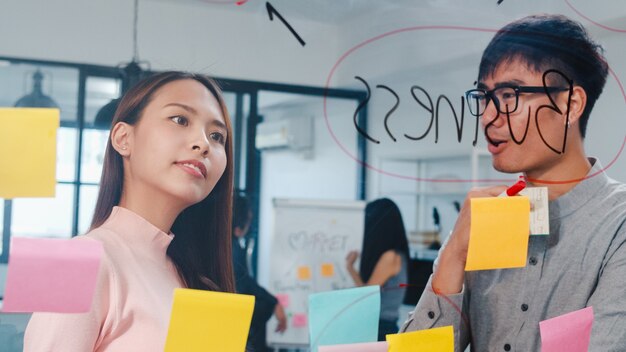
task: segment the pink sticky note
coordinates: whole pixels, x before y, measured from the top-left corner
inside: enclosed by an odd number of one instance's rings
[[[306,327],[307,325],[307,315],[303,313],[296,313],[298,314],[294,314],[292,318],[292,323],[293,327]]]
[[[542,345],[541,352],[556,352],[560,351],[577,352],[587,352],[594,318],[592,306],[540,322],[540,330]]]
[[[88,239],[73,240],[59,239],[45,239],[12,237],[11,242],[5,293],[2,312],[45,312],[78,313],[90,311],[93,296],[95,291],[100,263],[103,252],[102,244],[96,240]]]
[[[326,346],[318,346],[318,352],[388,352],[388,344],[385,340],[381,342],[364,343],[350,344],[332,345]]]
[[[275,296],[279,303],[283,308],[287,308],[289,305],[289,295],[287,294],[276,294],[276,296]]]

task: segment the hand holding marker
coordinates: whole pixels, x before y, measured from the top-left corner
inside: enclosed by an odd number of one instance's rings
[[[500,197],[507,196],[513,196],[517,195],[526,187],[526,183],[524,177],[525,176],[519,176],[518,181],[510,187],[504,192],[499,195]]]

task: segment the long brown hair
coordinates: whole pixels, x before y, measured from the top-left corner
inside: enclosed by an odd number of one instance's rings
[[[235,292],[232,263],[231,238],[233,176],[232,128],[228,112],[219,87],[215,81],[203,75],[176,71],[170,71],[153,75],[139,82],[125,94],[119,104],[112,122],[112,127],[121,121],[134,126],[140,119],[144,109],[148,104],[157,90],[166,84],[177,80],[192,79],[204,85],[218,101],[228,130],[225,147],[227,162],[224,172],[212,191],[206,198],[182,211],[175,220],[171,230],[176,236],[169,246],[167,253],[176,266],[179,274],[188,288]],[[110,136],[106,149],[98,197],[90,230],[101,226],[111,214],[113,207],[119,204],[123,187],[123,161],[121,155],[113,148]]]

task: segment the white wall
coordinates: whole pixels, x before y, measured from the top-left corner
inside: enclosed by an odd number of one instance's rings
[[[141,0],[139,7],[138,41],[140,59],[149,61],[154,69],[178,69],[203,72],[222,77],[322,86],[333,55],[319,55],[335,51],[336,35],[332,26],[301,20],[297,22],[298,33],[307,41],[306,47],[301,46],[281,22],[270,22],[266,12],[227,10],[224,6],[208,5],[198,1]],[[33,0],[5,1],[0,12],[0,56],[9,56],[108,65],[114,66],[132,59],[132,38],[133,2],[129,0],[63,0],[55,1]]]

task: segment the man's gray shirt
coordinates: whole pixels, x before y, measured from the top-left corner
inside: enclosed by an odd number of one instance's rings
[[[400,331],[419,330],[442,326],[453,325],[455,332],[455,351],[463,351],[469,343],[473,351],[540,351],[539,322],[589,306],[593,306],[594,318],[589,352],[626,351],[626,186],[607,177],[598,161],[589,158],[593,166],[586,178],[567,193],[550,203],[550,234],[546,236],[530,236],[527,263],[524,268],[477,271],[466,272],[463,293],[443,297],[434,295],[430,281],[415,309]],[[458,310],[462,307],[463,316]]]

